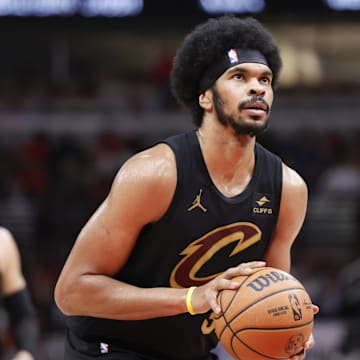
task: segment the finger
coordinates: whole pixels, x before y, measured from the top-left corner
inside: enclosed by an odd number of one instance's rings
[[[213,312],[217,315],[221,314],[222,311],[220,306],[218,302],[214,298],[210,300],[210,306]]]
[[[228,278],[230,278],[241,275],[248,275],[252,273],[257,269],[265,266],[267,264],[263,261],[252,261],[254,262],[243,263],[235,267],[229,269],[225,271],[224,276]]]
[[[214,281],[213,289],[217,292],[218,292],[222,290],[235,290],[240,287],[241,283],[238,281],[234,280],[231,278],[219,278]]]
[[[301,360],[305,359],[306,354],[306,350],[304,348],[302,351],[295,355],[290,358],[292,360]]]
[[[210,290],[209,288],[209,304],[213,312],[217,314],[221,313],[221,308],[218,302],[218,298],[221,291],[224,290],[235,290],[239,288],[241,284],[241,283],[233,280],[220,277],[214,280],[213,279],[212,285]]]
[[[240,271],[241,271],[243,275],[249,275],[256,271],[258,269],[266,266],[266,263],[263,261],[252,261],[254,262],[245,263],[241,265],[240,266]]]
[[[307,342],[306,342],[304,346],[304,350],[308,349],[312,349],[315,345],[315,343],[314,338],[312,333],[311,333],[309,338]]]
[[[245,263],[241,264],[248,268],[257,268],[266,266],[266,262],[264,261],[252,261],[250,262]]]

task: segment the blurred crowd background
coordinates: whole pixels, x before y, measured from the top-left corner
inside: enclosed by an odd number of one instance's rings
[[[305,285],[320,310],[314,330],[317,346],[308,356],[309,360],[359,359],[360,297],[360,143],[360,1],[221,1],[195,1],[169,2],[157,0],[147,1],[16,1],[0,1],[0,224],[13,232],[21,251],[24,272],[38,313],[41,329],[38,359],[43,360],[62,359],[62,343],[64,332],[64,318],[54,304],[53,291],[58,274],[81,227],[106,196],[116,171],[130,155],[167,136],[193,128],[190,116],[177,105],[171,94],[169,80],[172,58],[184,35],[197,23],[225,11],[218,8],[221,4],[239,12],[239,16],[252,15],[259,19],[272,33],[282,52],[284,66],[271,117],[270,130],[258,140],[281,156],[286,163],[303,175],[309,187],[309,207],[304,226],[293,248],[293,272]],[[14,343],[8,333],[6,315],[0,311],[0,334],[10,352]],[[74,4],[67,13],[63,3]],[[82,13],[79,4],[88,4]]]

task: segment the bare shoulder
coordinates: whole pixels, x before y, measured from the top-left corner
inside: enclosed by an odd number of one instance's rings
[[[136,154],[127,161],[118,172],[114,182],[115,186],[119,183],[123,185],[129,182],[133,185],[136,184],[141,184],[142,188],[153,185],[160,185],[165,186],[172,183],[176,178],[176,163],[174,154],[168,145],[164,144],[160,144]]]
[[[288,189],[292,191],[296,190],[302,192],[306,192],[307,194],[307,186],[304,180],[300,174],[296,171],[290,167],[283,163],[283,185],[285,189]]]
[[[280,219],[286,219],[286,223],[302,223],[304,219],[306,211],[308,199],[308,189],[306,184],[304,180],[300,174],[296,171],[283,163],[283,181],[281,201],[280,212]]]
[[[145,175],[152,174],[150,175],[154,176],[160,171],[162,172],[158,175],[166,175],[168,172],[173,170],[175,165],[175,157],[173,152],[169,146],[165,144],[158,144],[153,147],[149,148],[138,153],[131,157],[123,166],[122,170],[126,170],[130,169],[134,171],[138,170]]]
[[[139,204],[143,209],[149,208],[151,219],[146,219],[152,221],[160,217],[165,211],[169,205],[176,187],[177,177],[175,155],[169,146],[165,144],[159,144],[151,148],[145,150],[136,154],[127,161],[118,172],[114,180],[109,196],[109,200],[115,200],[117,204],[121,200],[133,205],[135,210]]]

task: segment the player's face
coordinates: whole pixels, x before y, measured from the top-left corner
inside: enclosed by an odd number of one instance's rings
[[[236,134],[247,134],[255,136],[261,133],[267,128],[268,120],[273,100],[272,77],[272,72],[266,65],[254,63],[244,63],[233,67],[227,70],[216,82],[212,90],[214,107],[218,119],[223,125],[232,127]]]

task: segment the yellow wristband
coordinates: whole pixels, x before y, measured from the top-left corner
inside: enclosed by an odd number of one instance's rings
[[[193,286],[189,288],[186,295],[186,306],[187,310],[191,315],[195,315],[196,313],[193,308],[192,305],[192,301],[191,303],[193,291],[196,289],[196,286]]]

